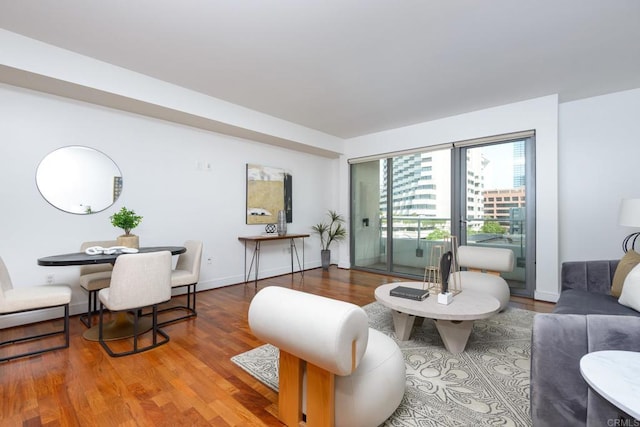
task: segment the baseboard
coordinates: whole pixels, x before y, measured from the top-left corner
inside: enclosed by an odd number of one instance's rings
[[[559,294],[546,292],[535,291],[534,294],[534,299],[537,300],[545,301],[549,302],[556,303],[559,297]]]

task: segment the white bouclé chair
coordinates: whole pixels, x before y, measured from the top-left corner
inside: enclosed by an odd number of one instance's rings
[[[369,328],[367,315],[362,308],[352,304],[281,287],[271,286],[263,289],[255,295],[249,309],[249,324],[256,337],[279,348],[280,353],[279,370],[279,419],[289,426],[298,426],[305,413],[307,426],[375,427],[383,423],[396,409],[402,400],[406,385],[405,364],[400,349],[392,339],[378,331]]]
[[[450,284],[455,280],[459,283],[462,290],[468,289],[476,291],[488,293],[497,298],[500,303],[500,311],[504,310],[508,305],[510,297],[510,290],[506,281],[500,276],[500,272],[508,272],[513,271],[514,265],[514,254],[512,250],[503,248],[499,248],[475,246],[461,246],[457,248],[457,258],[458,266],[466,268],[467,271],[454,272],[450,280]]]

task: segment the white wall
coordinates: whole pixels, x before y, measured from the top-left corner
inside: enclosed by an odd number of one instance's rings
[[[342,148],[343,142],[340,138],[206,95],[70,51],[0,29],[0,82],[107,106],[202,128],[300,151],[335,158]]]
[[[199,289],[206,289],[243,281],[244,249],[237,236],[259,234],[265,230],[263,225],[245,225],[245,163],[254,163],[290,169],[293,176],[293,223],[288,225],[289,232],[311,233],[310,226],[320,221],[327,209],[335,207],[338,182],[336,178],[338,161],[210,132],[6,85],[0,85],[0,156],[2,163],[0,170],[1,227],[0,254],[8,267],[15,287],[43,284],[48,274],[54,274],[56,283],[66,282],[73,287],[72,314],[86,310],[86,295],[78,286],[78,267],[43,267],[37,265],[37,259],[44,256],[78,251],[81,241],[111,239],[122,233],[110,224],[109,217],[123,205],[144,217],[142,224],[134,230],[143,246],[180,244],[186,239],[201,239],[204,243],[204,258],[213,257],[212,264],[203,263]],[[123,174],[123,192],[117,203],[106,211],[86,216],[62,212],[49,205],[39,194],[35,181],[35,172],[39,162],[48,153],[65,145],[83,145],[95,148],[110,156],[119,166]],[[290,271],[290,260],[286,252],[287,242],[264,244],[260,266],[261,276],[272,276]],[[306,240],[306,268],[320,266],[318,237],[313,236]],[[212,172],[196,169],[198,162],[212,162]],[[4,316],[0,327],[13,323]]]
[[[619,204],[622,198],[640,198],[640,176],[638,172],[640,159],[640,89],[637,89],[560,104],[559,192],[560,196],[560,261],[607,259],[619,259],[622,255],[621,242],[626,235],[636,230],[618,225]]]
[[[558,98],[554,95],[498,107],[382,132],[348,140],[341,163],[343,181],[340,186],[340,209],[346,213],[349,207],[348,180],[348,159],[380,154],[512,132],[535,129],[536,133],[536,183],[537,258],[535,298],[544,300],[555,301],[558,295],[559,272],[558,253]],[[340,265],[349,266],[348,248],[346,244],[340,252]]]
[[[617,210],[621,197],[638,197],[637,173],[640,89],[557,105],[558,97],[553,95],[369,135],[345,141],[278,120],[221,103],[121,69],[0,31],[0,64],[9,65],[1,71],[23,70],[16,80],[33,78],[36,73],[73,84],[74,91],[91,75],[91,87],[166,107],[180,98],[181,109],[192,116],[225,123],[263,136],[266,143],[288,140],[301,152],[233,137],[7,85],[0,85],[0,156],[2,160],[0,194],[2,202],[0,254],[8,265],[17,287],[44,282],[47,274],[54,274],[57,282],[69,282],[74,288],[72,313],[85,309],[86,296],[77,287],[77,267],[46,268],[35,265],[38,257],[77,250],[82,240],[115,238],[120,232],[110,225],[108,217],[124,204],[146,218],[137,230],[143,245],[179,244],[189,238],[203,239],[206,257],[211,256],[214,263],[202,265],[202,289],[241,282],[243,269],[243,249],[236,236],[261,233],[262,227],[244,224],[246,162],[283,167],[293,172],[294,222],[288,226],[291,232],[310,232],[309,226],[320,221],[328,208],[349,214],[349,178],[348,159],[522,130],[536,129],[537,185],[537,281],[535,298],[553,300],[558,296],[560,261],[576,259],[617,258],[621,239],[632,230],[617,226]],[[119,164],[124,176],[124,190],[120,201],[107,211],[86,217],[57,211],[41,198],[35,185],[35,171],[39,161],[51,150],[70,144],[88,145],[107,153]],[[289,264],[283,245],[264,251],[260,269],[265,276],[288,272]],[[306,268],[320,265],[318,239],[313,237],[306,242]],[[349,268],[349,243],[334,246],[333,262]],[[196,169],[197,162],[212,162],[212,172]],[[148,91],[132,93],[141,77]],[[338,161],[325,157],[326,153],[344,153]],[[116,81],[129,83],[113,88],[100,85]],[[82,70],[69,77],[65,72],[71,69]],[[62,57],[75,61],[72,68]],[[322,155],[304,154],[316,151]]]

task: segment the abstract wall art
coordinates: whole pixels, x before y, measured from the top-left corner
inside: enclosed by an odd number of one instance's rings
[[[281,168],[252,164],[246,164],[246,224],[262,224],[277,223],[278,210],[285,210],[288,224],[292,222],[292,174]]]

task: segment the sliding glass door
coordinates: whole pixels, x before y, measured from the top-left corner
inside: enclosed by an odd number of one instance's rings
[[[486,143],[450,145],[442,148],[351,164],[351,264],[353,268],[394,274],[415,279],[422,279],[425,270],[449,243],[450,236],[457,236],[460,244],[494,247],[508,247],[514,251],[516,262],[514,272],[502,274],[512,288],[512,294],[531,295],[534,281],[535,183],[533,172],[533,137]]]
[[[460,230],[461,242],[467,245],[510,249],[514,252],[515,263],[513,271],[500,274],[509,284],[512,294],[527,296],[532,296],[535,266],[534,260],[535,214],[534,203],[535,185],[533,163],[533,138],[520,139],[489,144],[460,147],[461,172],[465,179],[461,181],[461,195],[459,199],[462,213]]]
[[[410,276],[422,277],[426,261],[432,253],[432,245],[451,235],[451,149],[445,149],[407,155],[351,165],[352,217],[352,267]]]
[[[351,168],[351,224],[350,228],[351,250],[351,262],[352,266],[383,272],[388,272],[387,255],[387,220],[385,200],[386,194],[386,160],[375,160],[368,162],[354,164]]]

